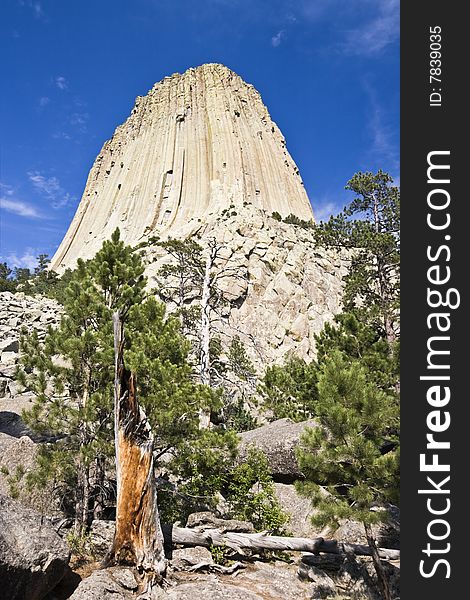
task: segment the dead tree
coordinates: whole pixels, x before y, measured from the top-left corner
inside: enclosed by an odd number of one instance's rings
[[[372,552],[368,545],[343,543],[335,540],[326,540],[322,537],[312,538],[301,538],[278,536],[271,536],[261,533],[222,532],[214,528],[203,529],[181,528],[174,525],[167,525],[163,524],[163,532],[167,547],[175,544],[187,546],[224,546],[239,552],[243,549],[261,550],[266,549],[271,550],[308,552],[316,554],[321,552],[334,554],[353,553],[360,556],[371,556]],[[378,556],[383,559],[390,560],[398,560],[400,556],[400,550],[377,548]]]
[[[116,462],[117,482],[116,525],[113,545],[107,560],[108,564],[129,564],[135,566],[143,576],[148,589],[161,580],[166,570],[166,562],[163,546],[163,537],[158,511],[155,470],[153,450],[154,440],[150,426],[143,410],[139,405],[136,396],[136,386],[135,375],[126,370],[123,357],[124,337],[124,318],[120,312],[115,312],[113,316],[115,361],[114,406]]]

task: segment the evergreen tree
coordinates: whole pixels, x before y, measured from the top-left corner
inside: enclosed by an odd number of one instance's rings
[[[204,268],[204,261],[202,257],[202,247],[195,241],[191,239],[181,240],[171,238],[167,241],[158,243],[172,258],[173,262],[163,265],[158,272],[158,292],[161,299],[165,302],[173,302],[176,306],[178,315],[181,319],[184,335],[196,336],[200,317],[200,306],[191,305],[192,301],[201,297]]]
[[[114,361],[112,314],[117,309],[126,317],[125,359],[127,367],[136,374],[137,394],[154,433],[156,453],[175,457],[165,468],[178,472],[178,460],[188,461],[199,447],[209,456],[213,450],[208,444],[213,443],[226,453],[237,444],[223,432],[213,432],[210,440],[203,438],[198,426],[200,410],[218,410],[219,395],[209,388],[196,383],[189,359],[190,343],[182,336],[180,321],[176,316],[167,316],[164,305],[146,293],[145,267],[139,254],[122,242],[117,229],[93,259],[86,262],[79,259],[77,269],[68,275],[68,284],[63,291],[64,314],[57,330],[50,329],[42,343],[35,333],[22,336],[22,367],[18,374],[20,381],[35,394],[34,407],[23,416],[34,430],[46,433],[54,438],[54,443],[41,445],[37,467],[30,478],[31,483],[41,486],[52,479],[63,497],[73,504],[67,507],[75,516],[75,526],[78,533],[83,532],[93,516],[98,516],[104,502],[103,490],[110,488],[105,476],[107,466],[114,457],[112,408],[113,402]]]
[[[295,421],[302,421],[312,417],[316,414],[317,384],[317,365],[313,362],[309,364],[299,357],[291,356],[282,366],[274,365],[267,368],[262,382],[259,387],[259,391],[263,399],[264,407],[272,414],[272,419],[289,418]]]
[[[9,291],[13,292],[16,288],[16,284],[12,277],[13,272],[6,262],[2,262],[4,263],[0,263],[0,292]]]
[[[330,354],[336,350],[341,352],[346,361],[359,361],[366,372],[368,380],[387,392],[391,392],[396,389],[399,379],[400,372],[399,367],[399,340],[392,345],[373,327],[359,319],[356,312],[343,312],[335,316],[333,323],[326,323],[322,331],[315,336],[317,355],[316,363],[320,365],[327,360]]]
[[[382,333],[389,343],[393,343],[399,335],[399,279],[400,235],[399,222],[400,198],[399,189],[392,185],[392,179],[390,175],[380,170],[376,173],[356,173],[345,187],[357,195],[352,202],[338,215],[330,218],[329,222],[317,224],[315,231],[317,244],[329,247],[344,248],[352,250],[351,266],[345,280],[343,303],[345,311],[354,311],[358,317],[368,323]]]
[[[123,244],[116,229],[110,241],[106,241],[94,259],[86,262],[80,260],[64,294],[64,314],[57,329],[49,329],[44,342],[40,341],[36,333],[24,334],[21,339],[22,356],[18,379],[35,394],[35,401],[32,409],[24,414],[25,421],[34,429],[56,437],[55,443],[41,446],[37,468],[31,481],[40,485],[53,478],[63,489],[64,497],[73,496],[76,532],[80,533],[94,515],[99,514],[103,504],[104,473],[106,462],[112,455],[112,392],[114,357],[112,336],[111,313],[115,307],[125,307],[125,311],[143,300],[146,280],[143,275],[144,267],[139,257]]]
[[[297,451],[298,464],[305,475],[305,481],[297,482],[296,486],[301,494],[310,498],[317,511],[311,521],[318,526],[330,525],[338,526],[341,519],[354,519],[363,523],[366,536],[373,558],[380,586],[386,599],[390,600],[387,581],[381,564],[371,525],[386,519],[385,502],[397,502],[399,490],[398,483],[399,454],[395,438],[398,425],[398,406],[385,392],[369,381],[365,370],[359,361],[347,361],[342,353],[334,350],[323,364],[319,374],[317,411],[318,427],[306,429]]]
[[[193,358],[199,373],[199,379],[202,384],[225,392],[227,415],[234,407],[233,399],[234,381],[228,374],[230,363],[230,349],[222,345],[220,334],[226,334],[227,320],[222,314],[230,303],[230,292],[226,284],[227,280],[232,280],[243,277],[238,268],[222,257],[223,246],[214,239],[208,239],[205,250],[195,239],[188,238],[184,240],[171,239],[158,243],[172,258],[172,262],[162,266],[158,271],[159,293],[161,299],[168,303],[172,303],[176,308],[175,314],[180,317],[184,333],[193,340]],[[200,417],[200,426],[204,428],[210,425],[211,415],[206,411],[202,411]],[[248,356],[241,357],[240,351],[241,341],[238,337],[238,359],[244,361],[240,366],[240,371],[248,368]],[[245,382],[254,378],[246,376]],[[224,320],[224,327],[219,327]]]

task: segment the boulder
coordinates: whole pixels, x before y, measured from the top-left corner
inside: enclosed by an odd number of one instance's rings
[[[66,544],[42,515],[1,494],[0,499],[0,579],[2,583],[1,594],[3,598],[19,600],[40,600],[57,585],[68,570],[69,550]]]
[[[311,523],[311,518],[315,512],[309,499],[299,495],[294,486],[280,483],[274,483],[274,488],[275,496],[278,501],[281,508],[289,516],[289,521],[285,526],[291,534],[296,537],[316,537],[321,535],[321,529],[314,527]]]
[[[219,581],[215,578],[201,578],[196,581],[182,584],[175,587],[167,592],[168,600],[185,600],[192,598],[199,600],[265,600],[266,597],[264,597],[239,585],[238,582],[228,583],[223,583]]]
[[[242,462],[248,456],[250,445],[263,451],[266,455],[271,473],[274,479],[279,482],[290,483],[302,477],[295,455],[295,451],[305,427],[317,427],[315,421],[307,421],[296,423],[286,418],[277,420],[250,431],[244,432],[240,434],[239,456],[238,460]]]
[[[89,546],[90,553],[94,555],[95,557],[103,559],[107,554],[111,548],[113,541],[115,529],[115,521],[105,520],[93,520],[90,528],[89,537]]]
[[[130,569],[117,568],[117,569],[96,570],[90,576],[82,580],[74,592],[70,597],[70,600],[132,600],[136,598],[134,592],[138,586],[134,576]]]
[[[212,554],[209,549],[199,546],[190,547],[173,550],[172,554],[171,565],[172,569],[181,571],[202,563],[207,564],[213,564]]]
[[[332,598],[336,597],[337,592],[335,583],[332,578],[328,576],[325,572],[312,565],[308,566],[301,563],[299,567],[299,577],[313,583],[314,584],[311,589],[312,594],[311,596],[312,600]]]

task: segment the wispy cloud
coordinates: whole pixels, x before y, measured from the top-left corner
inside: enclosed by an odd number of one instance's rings
[[[331,216],[336,214],[342,210],[343,206],[332,200],[325,198],[318,200],[313,202],[314,215],[317,222],[328,221]]]
[[[5,211],[22,217],[31,218],[41,218],[40,214],[34,206],[25,202],[10,197],[0,196],[0,208]]]
[[[46,106],[50,103],[50,98],[46,96],[39,97],[38,104],[40,108],[44,108]]]
[[[33,16],[37,19],[45,19],[45,13],[43,9],[42,5],[39,1],[35,0],[18,0],[20,6],[26,7],[32,11]]]
[[[278,47],[281,43],[283,40],[285,36],[285,30],[281,30],[271,38],[271,45],[274,47]]]
[[[367,126],[371,140],[371,147],[369,153],[372,157],[372,162],[379,166],[395,173],[399,171],[399,155],[398,144],[395,139],[396,137],[396,131],[388,124],[386,112],[379,101],[375,90],[369,82],[365,81],[364,86],[370,105],[369,118]]]
[[[87,123],[89,119],[89,114],[85,112],[76,112],[71,114],[69,119],[69,123],[77,129],[81,133],[87,133]]]
[[[63,91],[67,89],[68,89],[68,83],[67,79],[64,76],[60,75],[56,77],[55,78],[55,84],[59,89]]]
[[[28,247],[20,254],[14,252],[10,253],[5,257],[6,261],[11,268],[27,268],[32,271],[37,265],[37,257],[39,253],[35,248]]]
[[[52,138],[57,139],[70,140],[72,139],[71,135],[64,131],[57,131],[52,134]]]
[[[381,0],[373,4],[377,9],[374,15],[373,11],[370,19],[366,19],[362,25],[349,31],[346,36],[343,48],[346,53],[356,55],[373,56],[379,54],[388,46],[398,40],[400,31],[399,26],[399,0]]]
[[[67,192],[63,189],[58,178],[54,177],[47,177],[38,171],[28,172],[28,178],[38,192],[47,200],[48,200],[53,208],[58,209],[68,205],[74,198]]]

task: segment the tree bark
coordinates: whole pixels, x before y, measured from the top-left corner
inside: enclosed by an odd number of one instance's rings
[[[200,380],[202,384],[209,386],[211,382],[210,371],[210,311],[211,309],[210,302],[212,282],[211,279],[211,273],[217,252],[217,248],[215,242],[210,244],[209,249],[209,253],[206,259],[202,289],[201,306],[201,336],[200,359]],[[207,429],[210,425],[210,411],[202,409],[199,414],[199,425],[200,429]]]
[[[143,575],[149,589],[163,578],[166,568],[166,561],[163,548],[163,536],[160,524],[157,502],[156,482],[153,452],[153,435],[144,412],[137,402],[135,379],[134,375],[125,369],[123,357],[123,319],[120,313],[116,311],[113,315],[115,355],[115,380],[114,397],[117,486],[116,525],[113,545],[107,560],[108,564],[121,563],[134,565]]]
[[[377,546],[372,530],[371,525],[364,523],[364,527],[374,566],[377,576],[379,586],[384,599],[385,600],[392,600],[389,584],[382,564],[379,549]]]
[[[247,533],[227,532],[223,533],[217,529],[211,528],[202,530],[187,528],[181,528],[174,525],[162,525],[166,547],[176,544],[187,546],[226,546],[238,551],[243,548],[258,550],[267,549],[271,550],[294,551],[317,553],[321,552],[335,554],[341,554],[349,552],[362,556],[372,556],[371,548],[367,545],[342,543],[335,540],[326,540],[320,537],[316,538],[300,538],[277,536],[269,536],[262,533],[251,534]],[[399,560],[401,551],[390,549],[384,549],[376,547],[379,557],[389,560]]]

